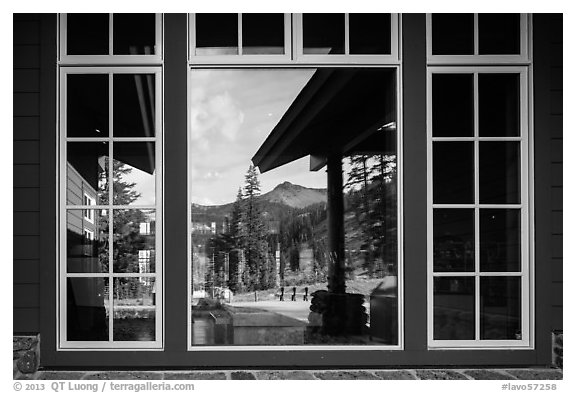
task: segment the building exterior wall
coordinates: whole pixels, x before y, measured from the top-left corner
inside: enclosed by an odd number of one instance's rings
[[[404,351],[382,354],[368,353],[349,356],[346,352],[334,351],[323,355],[302,351],[287,354],[280,358],[272,352],[254,351],[251,365],[307,365],[342,366],[354,364],[436,364],[449,362],[464,364],[551,364],[550,332],[562,330],[562,159],[562,15],[534,15],[534,151],[536,303],[536,351],[453,352],[447,355],[444,351],[428,351],[426,337],[426,226],[423,222],[426,212],[426,19],[424,14],[410,14],[403,17],[403,102],[404,134],[405,306],[405,342]],[[45,365],[66,366],[80,361],[87,365],[204,365],[217,364],[224,366],[244,363],[252,358],[240,352],[232,352],[224,358],[219,353],[189,354],[182,349],[186,339],[186,262],[186,216],[186,184],[176,175],[165,179],[164,194],[172,196],[165,209],[166,259],[166,338],[163,352],[151,352],[144,357],[136,353],[74,352],[55,355],[56,295],[56,186],[56,15],[26,15],[14,16],[14,186],[14,239],[14,327],[14,334],[41,333]],[[165,15],[164,97],[171,97],[165,101],[165,148],[168,152],[163,166],[166,173],[176,173],[186,167],[186,15]]]

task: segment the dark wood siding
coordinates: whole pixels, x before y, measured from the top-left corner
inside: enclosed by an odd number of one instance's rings
[[[40,122],[40,16],[36,14],[15,14],[14,18],[13,105],[13,165],[14,184],[13,189],[13,236],[13,290],[14,298],[13,303],[14,313],[13,325],[14,333],[39,333],[39,287],[40,228],[39,221],[40,181],[39,172],[40,155],[39,148]]]
[[[563,208],[562,194],[563,190],[563,154],[562,150],[563,142],[562,128],[563,112],[563,57],[562,44],[563,40],[562,33],[563,18],[561,14],[551,16],[550,43],[551,56],[550,61],[550,129],[551,151],[551,192],[553,196],[551,200],[552,220],[552,237],[551,256],[552,278],[552,329],[557,330],[563,330],[563,320],[562,316],[563,306],[562,290],[563,286],[563,252],[562,248],[563,242],[563,230],[562,226]]]

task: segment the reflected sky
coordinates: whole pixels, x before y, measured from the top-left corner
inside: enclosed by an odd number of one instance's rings
[[[247,70],[194,70],[191,74],[190,113],[191,145],[191,180],[192,202],[205,205],[217,205],[234,201],[239,187],[243,187],[245,174],[251,162],[250,160],[299,93],[314,73],[314,69],[299,69],[261,70],[251,69]],[[259,176],[262,193],[268,192],[278,184],[287,181],[307,187],[322,188],[326,187],[326,175],[324,171],[310,172],[308,156]]]

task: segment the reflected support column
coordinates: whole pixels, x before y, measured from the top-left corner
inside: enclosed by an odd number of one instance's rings
[[[329,264],[328,269],[329,276],[328,283],[328,289],[330,293],[336,293],[341,294],[345,293],[345,268],[344,225],[344,209],[343,190],[342,167],[342,156],[339,154],[334,154],[328,157],[327,164],[327,211]]]

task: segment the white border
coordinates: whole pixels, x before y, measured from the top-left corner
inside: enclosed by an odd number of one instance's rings
[[[59,249],[57,274],[58,278],[57,336],[58,350],[83,350],[131,349],[163,350],[164,341],[163,260],[164,262],[163,203],[163,84],[162,66],[146,67],[96,67],[59,67],[59,110],[58,114],[59,124],[59,147],[58,152],[59,172],[59,203],[58,207],[59,225]],[[113,263],[109,263],[109,271],[105,273],[66,273],[66,214],[67,210],[87,208],[106,209],[110,211],[122,209],[155,209],[157,228],[155,236],[156,262],[156,272],[147,274],[129,273],[113,273]],[[114,205],[110,194],[108,205],[67,205],[65,197],[66,193],[66,143],[71,142],[104,142],[108,143],[110,154],[112,151],[114,142],[129,142],[134,141],[155,142],[156,187],[155,192],[156,200],[154,205]],[[109,341],[66,341],[66,281],[67,277],[76,277],[93,278],[100,277],[112,280],[116,277],[154,277],[156,285],[155,340],[146,342],[126,341],[112,341],[114,326],[110,323],[113,318],[113,292],[109,290]],[[101,74],[108,75],[109,85],[109,137],[99,138],[84,138],[66,137],[66,86],[68,74]],[[138,138],[113,137],[113,91],[112,86],[114,74],[134,74],[155,74],[155,136]],[[109,231],[109,253],[112,252],[112,231]],[[112,165],[109,165],[109,179],[112,179]],[[112,194],[112,187],[108,191]]]
[[[534,312],[533,307],[533,222],[531,217],[532,205],[532,172],[533,159],[531,147],[532,133],[532,114],[530,94],[529,67],[523,66],[490,67],[482,66],[447,66],[443,67],[431,66],[427,68],[427,191],[427,253],[428,257],[427,270],[427,306],[428,343],[429,349],[501,349],[505,348],[524,349],[533,349]],[[433,272],[433,208],[475,208],[475,272],[462,273],[454,272]],[[521,208],[521,272],[479,272],[479,208]],[[479,340],[480,311],[479,306],[479,279],[483,276],[521,276],[521,340]],[[472,74],[474,78],[474,137],[450,138],[432,137],[432,74]],[[521,204],[479,204],[478,176],[479,168],[478,148],[479,141],[520,141],[521,191]],[[520,101],[520,137],[478,137],[478,74],[510,73],[519,75]],[[433,277],[475,277],[475,340],[433,340]],[[434,141],[469,141],[474,143],[474,178],[475,202],[471,204],[433,204],[433,184],[432,180],[433,170],[432,146]]]
[[[59,65],[84,65],[111,64],[117,65],[132,64],[136,65],[141,64],[161,64],[163,59],[163,15],[159,13],[155,14],[155,23],[156,37],[155,39],[156,53],[152,55],[113,55],[113,14],[109,14],[109,55],[67,55],[67,14],[63,13],[59,15]]]

